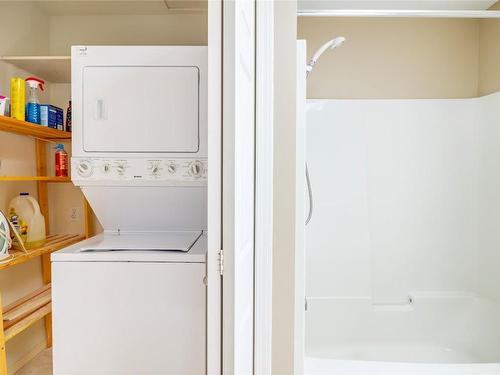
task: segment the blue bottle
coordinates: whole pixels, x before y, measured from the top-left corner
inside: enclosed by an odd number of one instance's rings
[[[41,122],[40,106],[40,102],[38,96],[38,87],[43,91],[44,81],[38,78],[34,77],[27,77],[26,81],[28,85],[28,93],[26,103],[26,120],[31,123],[40,124]]]

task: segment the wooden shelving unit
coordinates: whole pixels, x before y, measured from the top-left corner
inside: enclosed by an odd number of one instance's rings
[[[91,210],[85,198],[83,202],[85,216],[84,221],[85,234],[81,235],[55,234],[48,235],[46,241],[40,246],[26,251],[16,248],[10,250],[12,257],[8,260],[0,263],[0,271],[18,265],[36,257],[41,257],[43,287],[7,306],[2,309],[0,293],[0,375],[7,374],[5,342],[22,332],[41,319],[45,319],[45,324],[47,347],[52,346],[51,293],[50,285],[51,281],[50,253],[54,252],[91,236],[93,226]],[[36,182],[40,209],[45,219],[47,233],[50,233],[49,220],[48,183],[71,183],[70,177],[61,177],[47,176],[46,142],[58,142],[71,139],[71,133],[57,130],[3,116],[0,116],[0,131],[12,133],[35,138],[36,164],[37,176],[0,176],[0,182]]]

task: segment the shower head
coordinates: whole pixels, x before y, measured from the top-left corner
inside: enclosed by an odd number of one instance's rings
[[[313,68],[317,61],[324,52],[330,49],[334,49],[341,46],[346,40],[346,38],[341,36],[339,36],[327,42],[320,47],[315,53],[307,65],[306,70],[307,74],[311,72]]]

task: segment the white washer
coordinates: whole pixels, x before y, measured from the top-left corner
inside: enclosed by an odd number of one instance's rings
[[[78,46],[72,48],[72,103],[73,107],[72,182],[82,190],[104,229],[103,234],[52,254],[53,357],[55,375],[83,374],[87,375],[136,374],[202,374],[206,372],[206,277],[207,223],[207,47],[176,47]]]
[[[205,274],[206,234],[192,232],[188,233],[138,234],[100,235],[53,254],[52,259],[53,330],[54,338],[54,374],[118,374],[205,374],[206,298]],[[188,251],[165,251],[170,247]],[[141,250],[135,249],[139,243],[143,245]]]

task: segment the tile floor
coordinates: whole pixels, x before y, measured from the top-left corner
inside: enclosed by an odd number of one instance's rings
[[[16,375],[52,375],[52,353],[51,349],[46,349],[40,353],[31,361],[21,369],[14,374]]]

